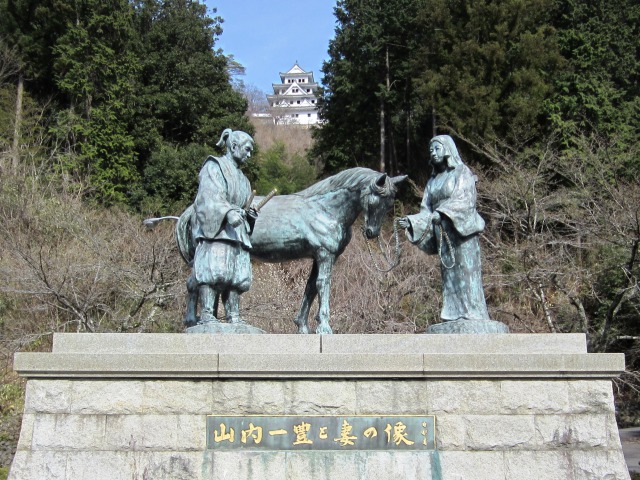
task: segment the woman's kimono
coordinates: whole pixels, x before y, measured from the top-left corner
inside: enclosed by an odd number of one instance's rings
[[[429,254],[434,254],[440,251],[443,295],[442,321],[467,320],[489,320],[482,284],[481,258],[478,234],[484,230],[484,221],[476,211],[476,178],[466,165],[459,163],[440,172],[430,178],[426,186],[420,213],[407,216],[411,225],[406,231],[408,238],[422,250]],[[435,211],[439,212],[441,219],[441,227],[433,224],[432,215]],[[443,228],[450,241],[450,248],[445,236],[439,231]]]

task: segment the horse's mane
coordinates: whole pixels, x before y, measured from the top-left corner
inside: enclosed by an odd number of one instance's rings
[[[382,174],[368,168],[358,167],[345,170],[337,174],[320,181],[304,190],[300,191],[296,195],[307,197],[311,197],[346,188],[350,190],[360,190],[364,187],[370,185],[372,181],[378,178]]]

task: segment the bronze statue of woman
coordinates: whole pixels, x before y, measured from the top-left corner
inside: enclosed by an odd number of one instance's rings
[[[441,262],[443,304],[441,315],[442,324],[430,326],[428,333],[500,333],[509,331],[504,324],[490,320],[483,291],[479,235],[486,225],[476,209],[476,177],[462,161],[453,139],[447,135],[439,135],[430,140],[429,154],[432,173],[427,183],[419,213],[398,219],[398,225],[405,229],[408,239],[427,254],[439,254]]]

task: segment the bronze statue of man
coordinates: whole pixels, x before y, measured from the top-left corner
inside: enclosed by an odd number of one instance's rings
[[[201,322],[212,322],[217,321],[215,314],[216,295],[220,295],[224,303],[226,318],[229,323],[244,323],[239,314],[239,296],[251,288],[252,274],[249,252],[251,248],[250,235],[258,212],[249,206],[251,199],[251,189],[249,181],[240,169],[241,165],[248,161],[254,148],[254,142],[251,136],[244,132],[225,129],[222,134],[217,146],[226,146],[226,154],[220,157],[208,156],[199,174],[199,186],[194,205],[194,214],[191,218],[191,226],[196,245],[193,267],[195,281],[198,285],[201,303]]]

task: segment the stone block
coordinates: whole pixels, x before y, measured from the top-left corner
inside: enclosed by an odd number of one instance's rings
[[[213,386],[211,380],[196,380],[154,381],[143,381],[143,389],[141,407],[140,411],[153,414],[207,414],[211,413],[213,402]]]
[[[562,451],[510,451],[504,452],[504,459],[505,463],[504,476],[493,478],[499,478],[523,480],[565,480],[569,479],[584,480],[584,477],[574,477],[574,475],[570,450]]]
[[[316,381],[306,381],[292,382],[289,390],[289,394],[286,400],[285,410],[287,414],[353,414],[356,410],[357,406],[356,393],[356,382],[340,380],[331,381],[327,380],[320,380]]]
[[[495,450],[509,450],[531,448],[535,446],[535,430],[533,417],[529,415],[465,415],[464,419],[466,430],[466,446],[468,450],[490,451]]]
[[[501,413],[502,397],[500,387],[500,383],[488,380],[445,380],[441,381],[427,381],[427,411],[436,415],[444,413],[453,414],[489,414]]]
[[[222,380],[213,383],[212,411],[208,413],[220,415],[261,414],[283,414],[286,401],[287,382],[275,380],[254,381],[250,380],[235,381],[229,380]]]
[[[33,379],[27,383],[25,398],[25,413],[69,413],[72,395],[71,389],[72,382],[68,380],[45,380]]]
[[[277,479],[304,478],[304,471],[294,471],[292,477],[288,472],[286,459],[288,455],[284,452],[252,452],[218,451],[207,454],[211,459],[206,466],[207,470],[206,475],[207,480],[256,479]]]
[[[139,380],[79,380],[73,382],[70,413],[81,414],[135,414],[140,412],[143,401],[144,382]]]
[[[493,452],[478,452],[442,451],[438,453],[441,470],[441,478],[445,480],[499,480],[497,479],[521,480],[521,477],[506,475],[503,457],[504,453],[499,451]],[[542,476],[535,480],[552,480]]]
[[[136,468],[135,462],[131,453],[124,451],[79,451],[69,455],[67,463],[67,479],[86,480],[126,480],[144,478]]]
[[[540,450],[550,450],[571,448],[574,442],[574,436],[571,424],[571,416],[566,414],[550,414],[548,415],[535,415],[534,421],[536,436],[536,442]]]
[[[568,381],[559,380],[555,381],[525,380],[506,380],[501,382],[500,381],[502,410],[506,413],[515,414],[540,413],[558,414],[570,412],[568,385]]]
[[[360,380],[355,383],[357,408],[356,413],[362,415],[392,412],[398,415],[406,414],[411,415],[426,415],[430,414],[427,407],[427,382],[423,380],[408,380],[404,382],[400,382],[389,380]]]
[[[466,450],[466,442],[467,428],[465,420],[463,416],[455,415],[448,415],[445,414],[437,416],[435,424],[436,430],[436,445],[439,450]]]
[[[97,415],[47,414],[39,414],[35,417],[32,444],[33,450],[104,450],[106,416],[101,414]]]
[[[23,413],[19,440],[17,446],[17,450],[30,450],[32,446],[33,433],[36,414],[30,413]]]
[[[179,451],[206,451],[206,415],[178,415],[176,418],[176,439],[175,448]]]
[[[178,416],[174,415],[107,415],[106,420],[106,427],[104,437],[105,448],[112,450],[177,450],[177,430]]]
[[[573,415],[570,417],[573,445],[579,448],[603,449],[615,446],[615,442],[613,433],[616,432],[614,437],[617,437],[617,426],[615,420],[615,415],[613,413],[598,415],[589,414]]]
[[[535,415],[535,425],[537,441],[541,449],[588,449],[592,450],[615,449],[621,448],[615,417],[613,413],[597,415],[593,414],[563,415]]]
[[[360,472],[360,476],[354,478],[373,480],[387,480],[391,478],[404,479],[434,479],[438,478],[435,474],[437,468],[433,464],[433,458],[436,452],[361,452],[354,460],[359,461],[361,466]],[[338,469],[334,475],[328,478],[342,478]]]
[[[593,413],[614,412],[614,404],[612,386],[610,380],[573,380],[568,385],[568,392],[571,403],[570,408],[572,413]]]
[[[630,475],[625,462],[623,454],[621,450],[614,451],[610,450],[599,451],[587,450],[576,450],[571,453],[574,479],[579,480],[630,480]]]
[[[447,354],[456,353],[468,353],[474,351],[480,351],[486,354],[503,354],[507,353],[518,354],[579,353],[586,353],[586,336],[582,334],[532,334],[486,335],[455,334],[427,335],[403,334],[389,335],[381,334],[359,335],[340,334],[342,335],[322,335],[322,353],[329,353],[404,353]]]
[[[231,377],[236,378],[248,377],[254,378],[258,375],[262,377],[290,378],[303,376],[308,377],[334,377],[346,374],[351,377],[408,376],[421,376],[423,371],[423,356],[419,354],[383,354],[377,355],[361,354],[284,354],[245,355],[241,354],[221,354],[219,360],[219,374],[221,378]]]
[[[67,476],[67,463],[68,453],[55,451],[17,451],[14,457],[9,474],[8,480],[67,480],[71,478]]]
[[[54,333],[52,352],[57,353],[125,354],[156,353],[187,354],[236,353],[245,351],[252,354],[285,352],[290,353],[320,353],[321,336],[313,335],[269,335],[269,341],[259,340],[253,335],[236,334],[230,335],[156,333],[148,334],[98,333],[80,334]]]
[[[356,452],[317,452],[309,453],[289,452],[286,458],[286,477],[259,477],[263,478],[284,478],[288,480],[296,480],[302,478],[312,478],[316,480],[331,480],[342,478],[365,479],[369,480],[404,479],[432,479],[431,452],[403,452],[399,453],[383,452]]]

